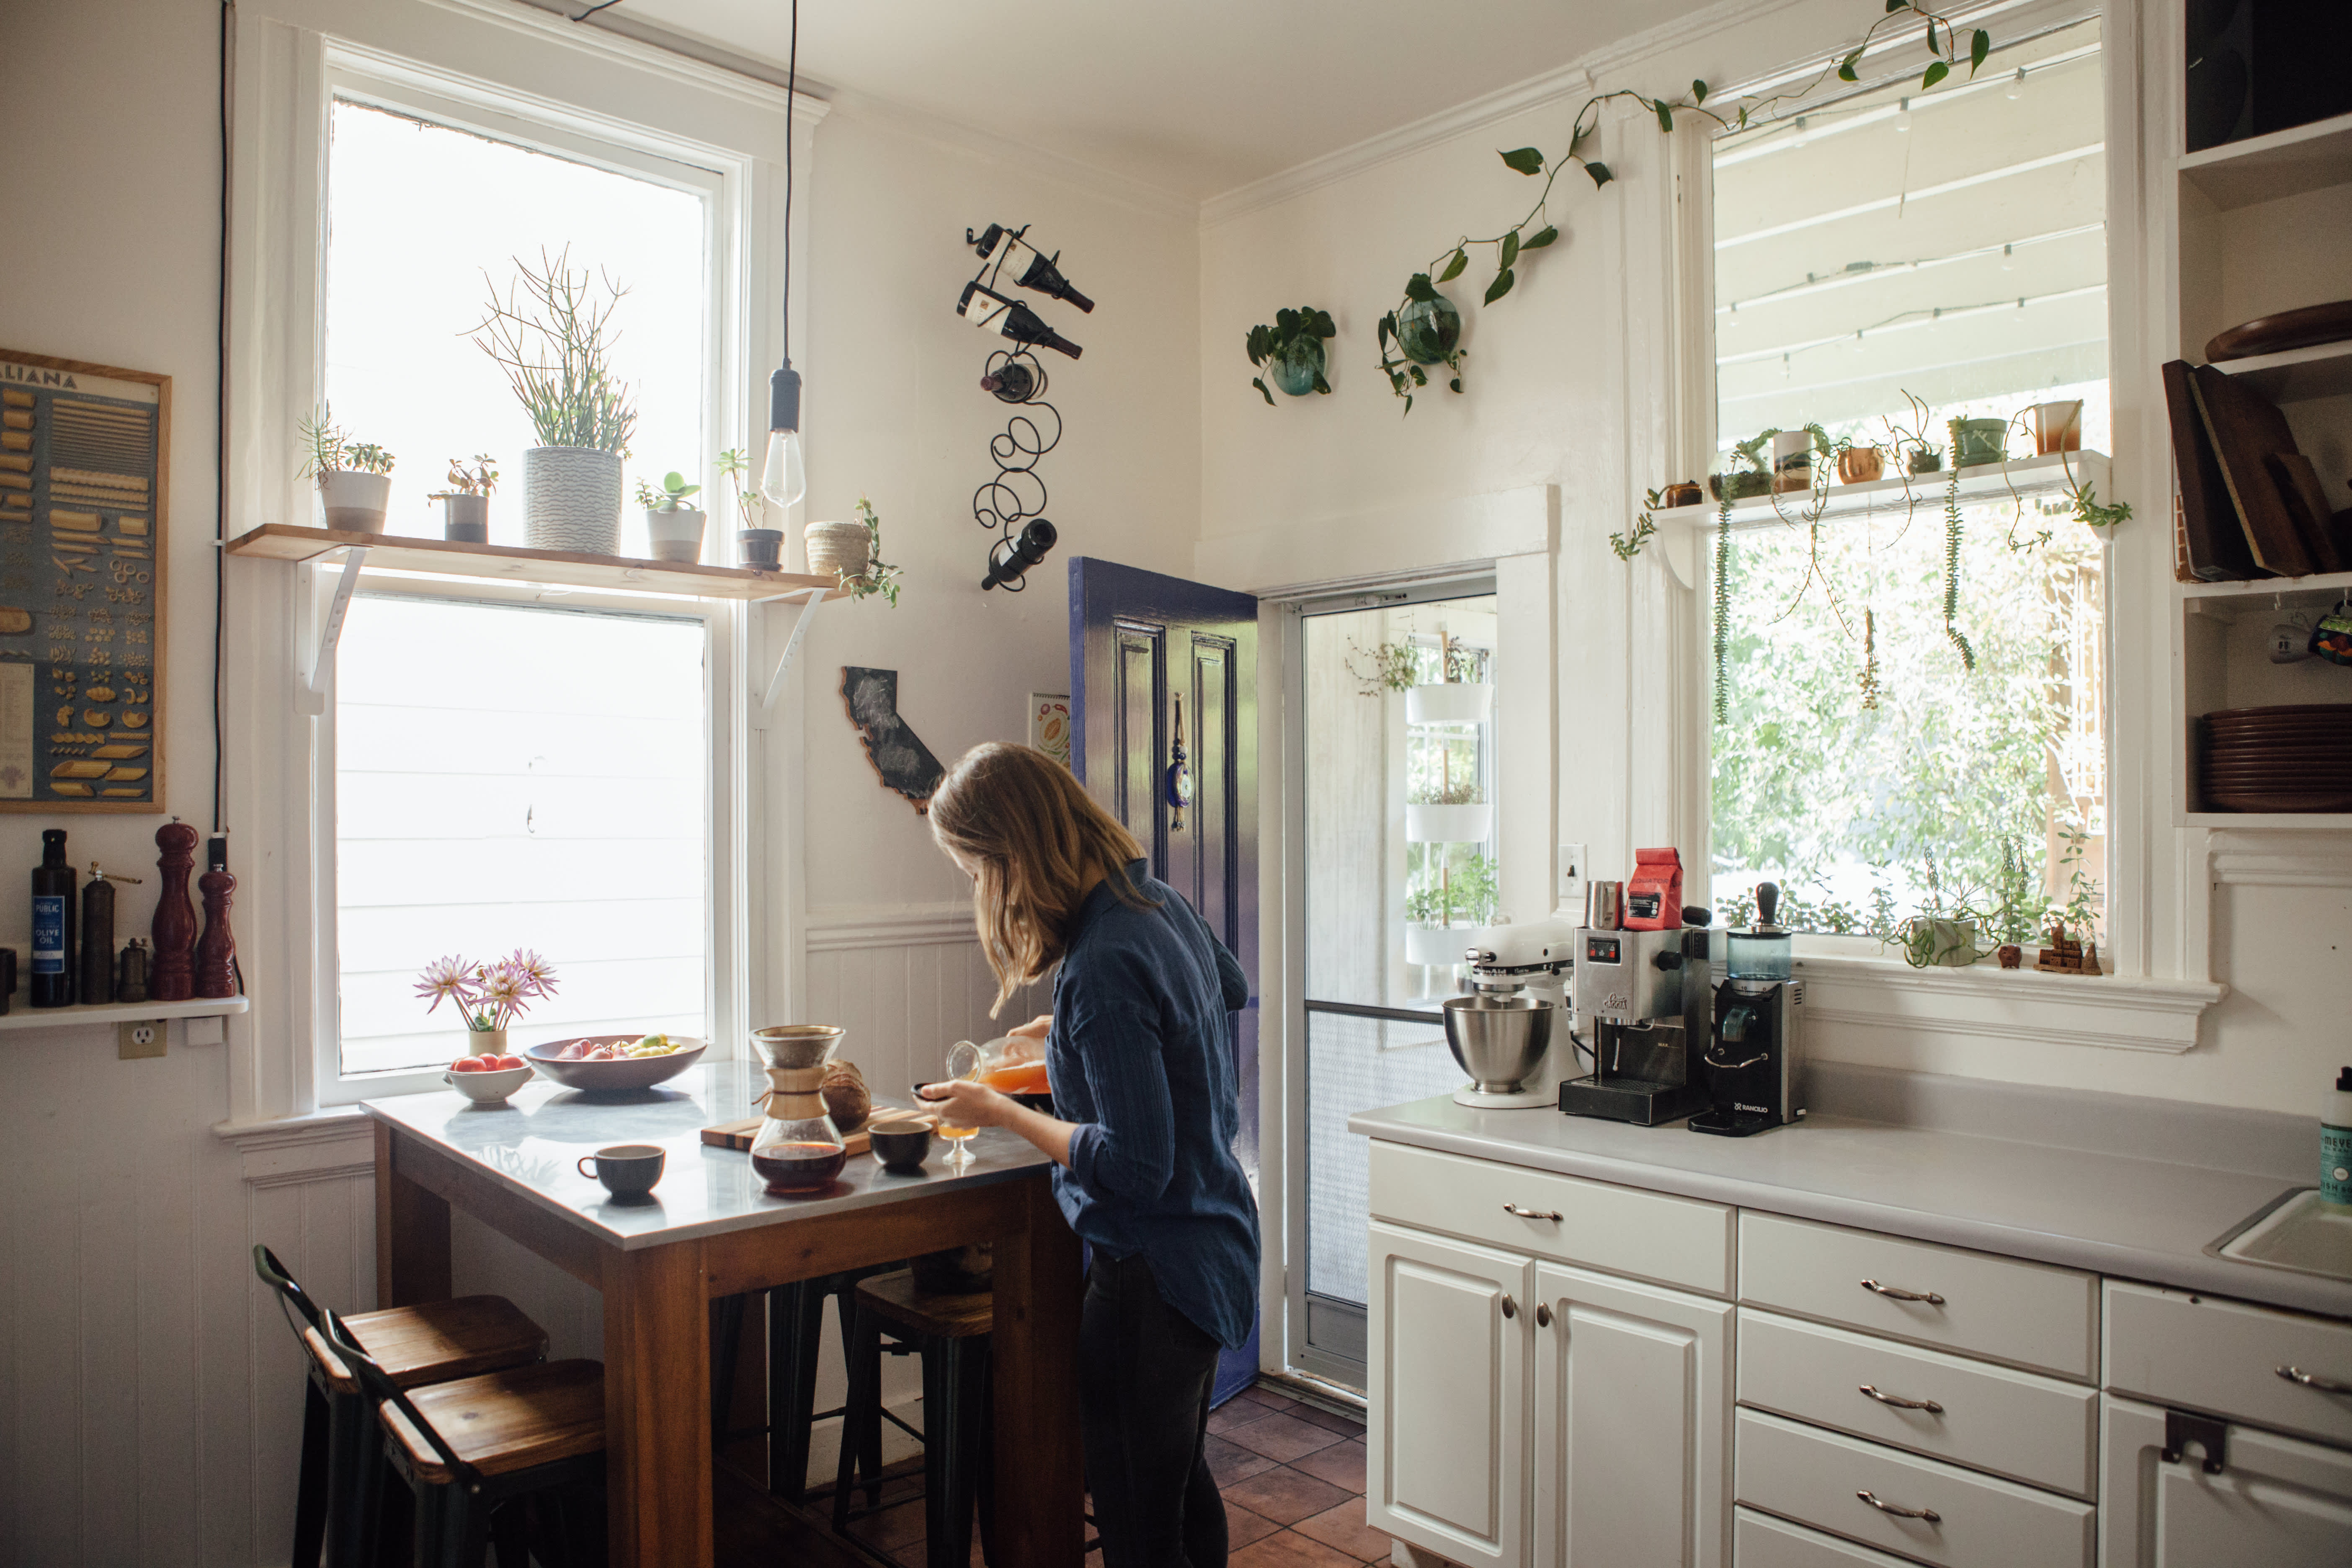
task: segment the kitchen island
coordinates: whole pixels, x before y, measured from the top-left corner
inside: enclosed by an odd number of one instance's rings
[[[749,1063],[700,1065],[669,1084],[625,1096],[594,1098],[536,1079],[501,1106],[476,1107],[451,1091],[367,1101],[375,1141],[378,1304],[406,1305],[451,1296],[450,1209],[460,1209],[603,1293],[611,1561],[615,1568],[709,1568],[713,1552],[709,1300],[982,1240],[994,1243],[995,1540],[1003,1560],[1045,1568],[1077,1568],[1083,1555],[1083,1499],[1074,1354],[1080,1295],[1077,1244],[1053,1201],[1047,1157],[1004,1132],[982,1132],[970,1167],[954,1174],[938,1152],[921,1173],[900,1176],[856,1155],[828,1191],[802,1199],[767,1196],[745,1153],[702,1144],[701,1128],[740,1119],[755,1090]],[[664,1176],[647,1203],[618,1203],[576,1168],[580,1156],[621,1142],[659,1144],[668,1155]]]

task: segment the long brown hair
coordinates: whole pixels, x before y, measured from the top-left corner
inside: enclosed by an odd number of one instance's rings
[[[972,870],[974,915],[984,952],[1000,984],[993,1017],[1018,987],[1039,978],[1066,951],[1069,929],[1093,883],[1107,875],[1122,900],[1145,908],[1150,902],[1121,875],[1127,863],[1144,855],[1133,836],[1087,793],[1066,768],[1036,749],[1003,742],[984,742],[957,761],[930,798],[929,818],[937,843]]]

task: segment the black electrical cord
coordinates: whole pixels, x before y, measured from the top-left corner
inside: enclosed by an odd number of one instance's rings
[[[789,299],[793,207],[794,177],[793,143],[796,93],[797,24],[797,0],[791,0],[787,91],[787,118],[784,141],[785,162],[784,226],[782,256],[782,364],[791,365]]]
[[[621,3],[621,0],[602,0],[601,4],[595,5],[576,16],[568,18],[574,23],[583,22],[588,18],[600,12]]]
[[[212,709],[215,753],[212,813],[214,834],[226,833],[223,628],[226,616],[225,557],[228,526],[229,488],[226,457],[226,426],[229,394],[229,341],[232,48],[235,0],[223,0],[219,23],[219,215],[218,294],[216,309],[216,401],[215,440],[216,502],[215,563],[215,623],[213,631]]]

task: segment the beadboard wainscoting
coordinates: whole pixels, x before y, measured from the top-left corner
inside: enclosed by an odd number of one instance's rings
[[[986,1040],[1050,1007],[1050,980],[1020,990],[992,1021],[988,1014],[998,988],[981,948],[970,905],[961,902],[903,907],[841,907],[812,911],[806,925],[806,1021],[839,1024],[847,1030],[839,1054],[858,1065],[877,1095],[904,1099],[914,1081],[940,1072],[947,1049],[961,1039]]]

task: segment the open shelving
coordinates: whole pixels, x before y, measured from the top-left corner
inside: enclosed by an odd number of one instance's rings
[[[2352,394],[2352,342],[2317,345],[2231,361],[2214,361],[2214,368],[2242,382],[2273,403],[2283,405]]]
[[[2217,211],[2228,211],[2320,190],[2352,179],[2352,113],[2184,154],[2175,163],[2180,178],[2198,191]]]
[[[223,998],[202,998],[170,1002],[157,1001],[76,1005],[65,1007],[34,1008],[22,1000],[13,1000],[9,1013],[0,1016],[0,1032],[19,1030],[235,1015],[249,1010],[249,998],[239,995]]]

